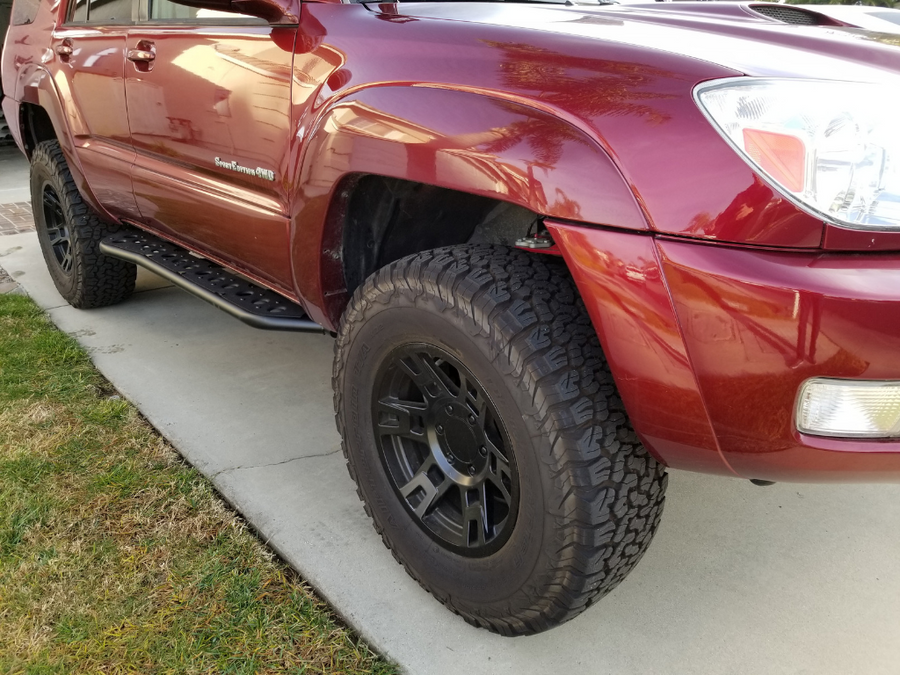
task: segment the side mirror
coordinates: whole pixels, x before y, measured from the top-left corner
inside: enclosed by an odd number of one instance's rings
[[[298,4],[290,0],[171,0],[177,4],[193,7],[218,11],[238,13],[257,17],[276,25],[295,25],[299,23],[299,16],[296,8]]]

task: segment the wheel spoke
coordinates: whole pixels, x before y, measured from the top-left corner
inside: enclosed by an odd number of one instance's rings
[[[436,367],[432,357],[426,354],[409,354],[406,358],[399,360],[404,371],[420,389],[424,393],[431,398],[447,397],[456,398],[457,393],[452,390],[453,385],[442,371]]]
[[[512,504],[512,497],[507,486],[506,480],[512,485],[512,471],[507,461],[493,443],[487,440],[487,446],[489,453],[489,470],[486,478],[499,490],[504,501],[508,504]]]
[[[470,548],[484,546],[486,542],[486,534],[489,530],[486,506],[487,501],[486,492],[486,486],[483,481],[476,488],[461,489],[461,502],[463,517],[463,535],[464,545]],[[469,497],[473,492],[477,492],[477,498],[473,503],[469,503]]]
[[[511,504],[512,498],[508,488],[500,476],[489,475],[487,479],[495,486],[501,494],[501,496],[507,505]]]
[[[456,397],[459,402],[465,404],[469,398],[469,384],[467,375],[463,371],[458,371],[460,382],[459,389]]]
[[[51,227],[47,229],[50,245],[55,245],[68,242],[69,240],[68,233],[64,227]]]
[[[488,408],[486,397],[479,394],[476,398],[470,398],[470,407],[474,407],[478,420],[478,428],[484,431],[486,427],[489,409]]]
[[[480,425],[483,429],[483,424],[487,409],[485,397],[479,396],[477,387],[473,385],[469,378],[463,371],[459,371],[460,387],[456,397],[459,402],[477,413]]]
[[[61,205],[57,195],[53,189],[45,189],[43,195],[43,199],[45,206],[46,206],[53,210],[56,215],[61,215]]]
[[[399,489],[402,496],[408,501],[413,494],[419,490],[424,491],[424,496],[414,509],[415,514],[420,519],[425,517],[441,499],[454,482],[445,476],[437,486],[433,483],[428,473],[436,464],[433,454],[429,455],[425,460],[411,480]]]
[[[60,270],[68,275],[74,266],[70,234],[59,196],[51,185],[45,185],[42,194],[42,200],[43,226],[46,232],[47,241],[52,251]]]
[[[422,414],[428,409],[425,403],[402,401],[392,397],[379,400],[377,404],[378,413],[385,413],[390,416],[396,417],[396,423],[392,420],[388,421],[376,420],[376,427],[382,434],[399,436],[426,444],[427,440],[424,429],[414,428],[413,423],[413,416]]]

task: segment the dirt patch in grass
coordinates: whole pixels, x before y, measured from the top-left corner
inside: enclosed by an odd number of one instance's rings
[[[54,328],[27,297],[0,295],[0,671],[17,673],[128,672],[153,673],[394,673],[395,669],[370,651],[288,567],[278,560],[219,498],[207,480],[183,462],[127,401],[116,395],[73,339]]]

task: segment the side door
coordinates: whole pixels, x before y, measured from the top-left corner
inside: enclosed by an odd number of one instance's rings
[[[143,224],[194,249],[237,268],[281,290],[290,292],[291,284],[288,220],[290,194],[287,174],[291,133],[291,66],[296,27],[273,27],[261,19],[174,4],[168,0],[140,0],[139,19],[127,34],[126,97],[132,143],[137,154],[131,176]]]
[[[74,146],[88,183],[101,205],[117,218],[134,218],[138,214],[129,173],[135,156],[131,143],[126,110],[124,77],[126,36],[136,11],[132,0],[72,0],[67,8],[66,20],[54,30],[51,42],[54,80],[59,90],[72,136]]]

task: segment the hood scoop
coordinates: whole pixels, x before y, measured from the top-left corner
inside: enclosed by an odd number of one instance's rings
[[[784,23],[802,25],[840,25],[835,22],[824,15],[790,6],[771,4],[750,5],[750,7],[753,11],[766,17]]]

